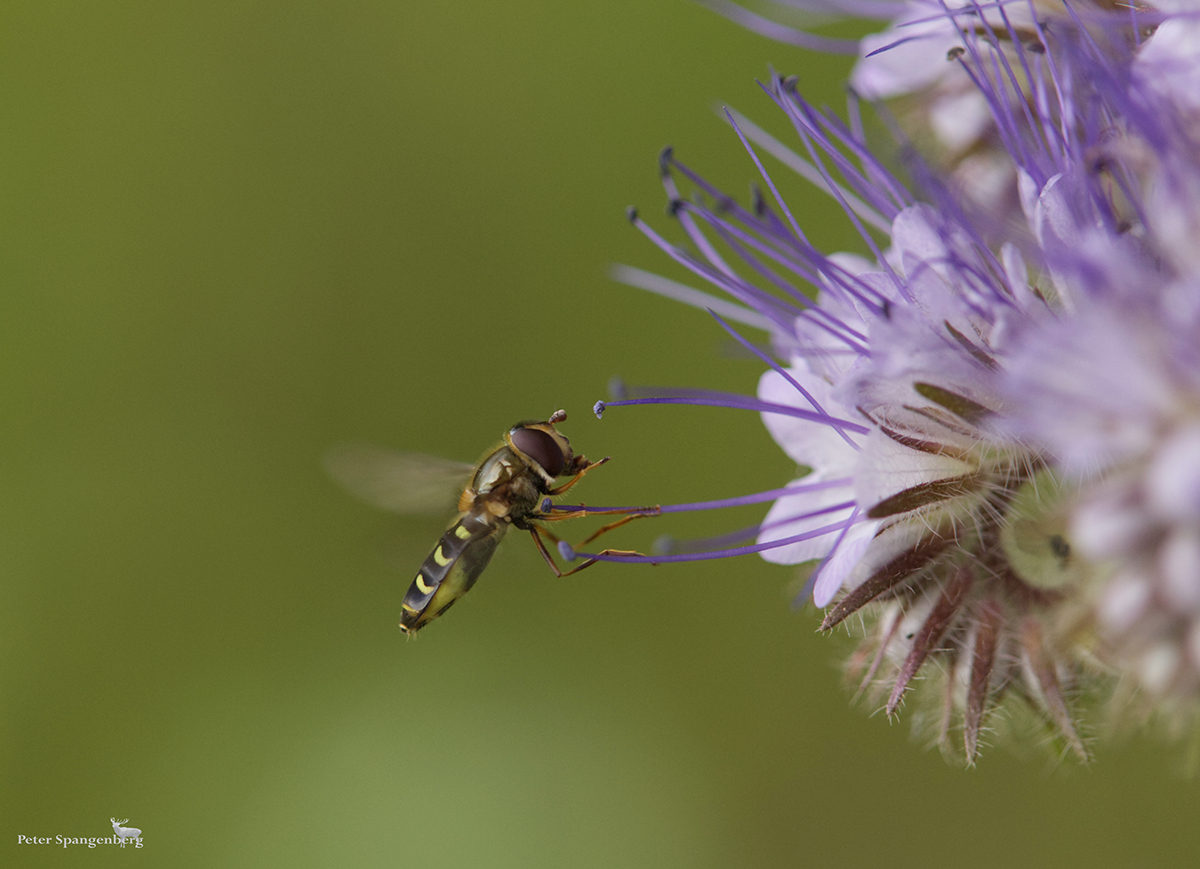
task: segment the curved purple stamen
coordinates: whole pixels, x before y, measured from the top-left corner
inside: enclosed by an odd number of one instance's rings
[[[894,0],[776,0],[777,4],[803,10],[873,20],[890,21],[905,10],[905,3]]]
[[[791,100],[782,100],[782,89],[775,94],[763,87],[766,93],[784,110],[805,147],[810,159],[831,185],[832,179],[819,156],[814,141],[821,142],[824,138],[808,111],[809,105],[798,98]],[[894,271],[872,236],[866,230],[861,221],[844,200],[838,197],[843,210],[855,226],[864,242],[875,256],[882,271],[887,275],[902,298],[909,298],[908,290],[904,282]],[[761,175],[771,183],[761,163],[741,130],[734,124],[735,131],[754,161]],[[783,209],[788,209],[772,184],[771,189]],[[827,146],[826,153],[831,154],[836,150]],[[791,213],[787,210],[788,218],[796,225]],[[729,122],[734,123],[731,116]],[[797,225],[795,231],[800,232]]]
[[[795,273],[810,283],[814,282],[817,273],[809,266],[812,258],[808,250],[797,250],[797,244],[780,245],[777,239],[759,238],[747,229],[758,229],[761,233],[765,228],[743,218],[737,223],[729,221],[700,202],[674,200],[672,214],[681,220],[690,218],[693,214],[703,220],[719,233],[726,242],[741,249],[737,251],[741,259],[745,260],[744,245],[753,248],[756,252]],[[811,306],[811,298],[788,282],[779,283],[776,276],[769,278],[804,306]],[[761,266],[756,266],[756,271],[764,272]],[[797,259],[797,252],[805,259]],[[732,271],[728,275],[737,277]]]
[[[600,553],[581,553],[572,551],[575,557],[622,563],[638,563],[649,564],[691,562],[738,556],[763,552],[822,536],[843,529],[847,523],[843,521],[789,537],[766,543],[700,553],[686,553],[675,555],[620,555]]]
[[[822,273],[832,279],[835,274],[840,276],[841,290],[869,307],[879,309],[883,300],[878,291],[831,261],[817,249],[796,236],[761,201],[752,214],[674,157],[671,149],[665,149],[660,158],[665,170],[675,168],[720,205],[720,209],[746,228],[748,232],[699,203],[688,203],[677,199],[672,201],[672,213],[678,217],[683,212],[693,212],[706,221],[732,245],[737,246],[730,234],[793,271],[812,285],[819,285]],[[807,294],[771,273],[766,276],[805,309],[801,315],[816,318],[814,322],[860,354],[866,354],[864,337],[813,303]],[[727,272],[728,266],[722,261],[716,267],[726,279],[735,281],[740,294],[722,281],[710,281],[749,304],[755,299],[764,300],[762,291]],[[762,275],[765,269],[739,246],[742,259]],[[859,339],[850,341],[842,331]],[[759,234],[762,240],[755,239],[751,232]],[[799,255],[808,265],[797,261]],[[766,296],[769,305],[774,297]]]
[[[802,606],[813,594],[818,577],[834,556],[849,530],[857,520],[860,512],[857,505],[847,520],[846,524],[831,547],[829,552],[813,570],[810,574],[801,590],[793,600],[793,607]]]
[[[792,495],[808,493],[849,486],[852,482],[851,477],[819,482],[794,485],[732,498],[668,505],[661,505],[654,508],[659,513],[665,514],[743,506],[765,502]],[[634,507],[603,507],[580,505],[569,505],[553,504],[550,509],[543,512],[606,511],[623,511],[638,512],[644,508]],[[852,506],[854,502],[847,502],[846,506]],[[787,521],[795,521],[795,516]]]
[[[801,30],[784,25],[754,13],[728,0],[699,0],[699,2],[721,15],[751,31],[779,42],[826,53],[852,55],[857,53],[858,43],[853,40],[844,40],[818,36]]]
[[[887,196],[874,185],[866,184],[860,173],[854,173],[859,177],[847,178],[847,182],[855,188],[854,192],[838,183],[838,188],[857,213],[869,224],[885,234],[890,233],[891,223],[899,209]],[[824,176],[810,163],[741,113],[727,108],[749,138],[765,151],[827,194],[830,189]]]
[[[787,204],[778,190],[752,145],[738,126],[730,113],[726,110],[726,117],[741,141],[744,148],[750,156],[758,171],[787,220],[795,237],[807,246],[810,246],[807,237],[803,232]]]
[[[864,55],[865,58],[871,58],[905,44],[912,42],[933,38],[931,35],[923,34],[911,36],[903,37],[876,49]]]
[[[861,434],[867,434],[871,428],[856,423],[822,414],[729,393],[726,397],[706,397],[702,395],[686,396],[667,396],[600,402],[593,408],[598,416],[606,409],[611,407],[643,405],[687,405],[721,407],[732,409],[749,410],[762,413],[794,417]]]
[[[629,217],[631,223],[672,259],[698,276],[723,290],[739,301],[757,310],[781,328],[790,328],[792,321],[802,310],[762,291],[755,287],[708,266],[668,242],[638,217],[636,210],[631,210]],[[810,300],[798,296],[796,301],[802,301],[807,307],[812,304]]]
[[[765,364],[781,376],[809,402],[816,412],[825,414],[826,412],[807,389],[806,389],[779,364],[748,341],[738,333],[716,313],[710,310],[710,315],[737,341]],[[845,442],[857,451],[861,449],[842,428],[836,429]]]
[[[751,268],[798,301],[810,306],[795,315],[807,319],[858,355],[866,355],[866,335],[852,328],[820,307],[813,307],[810,299],[793,285],[766,267],[732,236],[736,236],[782,264],[794,270],[812,284],[819,283],[821,273],[825,274],[838,290],[872,308],[882,311],[882,305],[877,292],[858,277],[850,274],[834,263],[814,253],[804,251],[804,255],[814,264],[813,270],[804,267],[775,249],[766,245],[702,207],[681,202],[679,210],[694,210],[709,223]]]
[[[730,320],[765,331],[771,330],[771,321],[753,309],[730,302],[680,283],[634,267],[618,264],[610,268],[611,277],[622,283],[704,310],[715,310]]]
[[[677,218],[689,237],[703,256],[707,260],[722,273],[732,279],[736,278],[734,271],[724,260],[701,231],[688,211],[674,207],[677,203],[681,203],[683,199],[670,170],[672,148],[668,145],[660,154],[660,177],[668,198],[668,202],[672,203],[671,214]]]
[[[855,507],[855,501],[846,501],[819,509],[795,513],[768,523],[760,523],[712,537],[678,541],[668,536],[660,537],[655,546],[656,553],[665,554],[676,554],[715,551],[712,547],[724,547],[728,544],[758,537],[765,531],[794,524],[821,516],[836,514]],[[859,511],[855,508],[847,521],[856,520]],[[842,532],[834,546],[844,537],[845,531]]]
[[[821,144],[827,156],[836,164],[847,161],[833,147],[822,145],[823,137],[812,117],[811,108],[797,100],[783,100],[782,91],[777,89],[775,96],[777,102],[789,117],[797,133],[809,154],[811,160],[832,187],[833,180],[817,150],[817,145]],[[909,298],[906,284],[895,273],[876,241],[840,194],[834,189],[833,194],[865,244],[875,257],[883,272],[887,274],[902,297]],[[802,109],[805,116],[804,123],[796,109]]]
[[[678,540],[670,535],[663,535],[655,539],[651,550],[653,555],[665,555],[714,551],[757,538],[759,531],[759,525],[751,525],[726,533],[705,538]]]

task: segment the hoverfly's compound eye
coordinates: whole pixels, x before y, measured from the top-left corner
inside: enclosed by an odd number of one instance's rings
[[[516,448],[539,464],[550,477],[558,477],[563,471],[565,464],[565,457],[562,450],[551,435],[539,429],[519,427],[511,432],[511,441]]]

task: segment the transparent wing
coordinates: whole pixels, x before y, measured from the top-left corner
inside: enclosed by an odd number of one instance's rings
[[[350,492],[364,501],[380,508],[402,514],[434,514],[451,512],[474,469],[472,465],[425,454],[396,451],[365,443],[346,443],[335,446],[325,454],[323,464],[328,474]]]

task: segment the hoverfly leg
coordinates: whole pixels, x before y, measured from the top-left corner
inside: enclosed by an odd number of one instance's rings
[[[657,510],[653,512],[637,512],[631,513],[618,520],[605,525],[600,528],[580,543],[579,547],[586,546],[601,536],[609,532],[625,525],[637,519],[660,515]]]
[[[636,518],[642,516],[657,516],[661,514],[661,509],[658,505],[650,506],[597,509],[589,508],[585,505],[581,505],[578,509],[561,512],[538,512],[531,517],[546,522],[560,521],[599,515],[621,515],[632,514],[631,518]]]
[[[560,540],[557,536],[534,525],[530,525],[528,528],[538,550],[556,576],[560,578],[564,575],[561,571],[546,547],[541,535],[545,534],[553,541],[557,544]]]
[[[594,557],[588,559],[581,564],[565,572],[561,571],[546,547],[541,535],[544,534],[556,543],[561,542],[557,536],[550,532],[537,526],[531,525],[529,529],[539,551],[557,577],[562,578],[570,576],[600,561]],[[605,549],[600,555],[641,555],[641,553],[630,550]]]
[[[549,496],[556,496],[565,493],[570,489],[591,469],[599,466],[609,461],[611,457],[606,457],[602,459],[594,462],[590,462],[578,470],[567,482],[560,486],[549,491]]]
[[[590,557],[581,564],[564,573],[559,574],[560,577],[567,577],[577,573],[595,564],[600,563],[601,559],[596,557]],[[632,550],[606,549],[597,554],[603,556],[607,555],[626,556],[639,556],[644,557],[643,553]]]
[[[605,534],[639,518],[655,517],[661,515],[661,509],[658,505],[641,507],[600,509],[589,509],[584,505],[578,509],[559,513],[538,513],[535,518],[544,522],[558,521],[596,515],[623,515],[623,518],[605,525],[600,528],[580,543],[580,547],[585,546]],[[543,531],[557,543],[559,539],[543,529]]]

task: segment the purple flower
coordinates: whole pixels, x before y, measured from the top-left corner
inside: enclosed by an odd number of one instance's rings
[[[1071,535],[1078,548],[1103,578],[1093,590],[1098,653],[1123,676],[1122,690],[1147,696],[1179,719],[1194,718],[1200,690],[1200,255],[1195,241],[1200,235],[1200,55],[1196,50],[1200,19],[1167,19],[1139,50],[1130,68],[1119,132],[1098,144],[1090,155],[1105,177],[1124,170],[1127,231],[1114,240],[1087,223],[1069,229],[1068,246],[1049,260],[1055,279],[1076,301],[1072,315],[1021,334],[1006,388],[1013,406],[1011,429],[1023,437],[1037,439],[1054,456],[1063,476],[1081,485],[1071,516]],[[1065,207],[1048,201],[1049,222]]]
[[[667,151],[662,160],[664,185],[687,243],[673,244],[635,215],[632,221],[672,258],[728,298],[723,299],[627,268],[620,279],[709,309],[745,346],[731,321],[768,331],[772,350],[755,399],[685,390],[635,395],[612,406],[663,400],[753,408],[802,474],[774,503],[749,545],[715,553],[761,552],[768,561],[811,566],[805,593],[827,611],[822,628],[863,625],[863,640],[847,669],[893,715],[919,674],[936,710],[929,721],[939,743],[973,764],[985,733],[1052,734],[1063,750],[1088,758],[1081,713],[1089,699],[1129,685],[1177,710],[1193,710],[1200,693],[1200,244],[1200,52],[1200,19],[1158,11],[1019,4],[910,3],[887,34],[869,39],[854,84],[874,97],[925,93],[918,115],[959,119],[940,136],[949,150],[980,142],[996,171],[972,174],[961,160],[919,159],[906,144],[909,185],[889,172],[863,139],[853,92],[846,120],[806,103],[790,80],[774,76],[763,88],[794,128],[799,147],[792,150],[738,115],[728,115],[759,173],[763,190],[748,207],[737,203]],[[860,233],[861,254],[826,254],[812,246],[758,154],[767,152],[830,192]],[[900,62],[918,46],[936,43],[935,63]],[[689,551],[653,560],[705,556]]]

